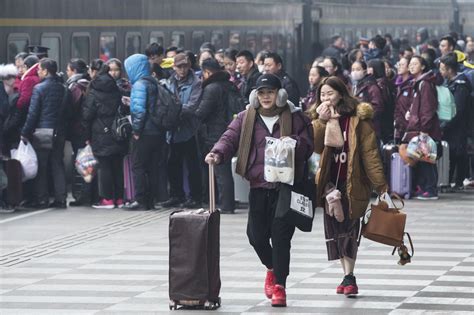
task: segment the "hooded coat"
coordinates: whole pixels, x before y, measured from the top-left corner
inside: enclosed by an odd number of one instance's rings
[[[16,105],[18,109],[22,110],[23,109],[28,110],[33,91],[34,86],[41,82],[37,72],[38,70],[39,62],[31,67],[23,74],[19,88],[19,93],[20,95]]]
[[[454,96],[456,107],[456,114],[451,121],[445,123],[443,127],[443,136],[450,145],[450,149],[462,151],[465,149],[467,138],[469,134],[468,126],[469,110],[474,110],[474,105],[472,102],[471,91],[468,79],[463,73],[459,73],[457,76],[448,82],[448,88]]]
[[[97,156],[107,156],[126,153],[126,143],[117,142],[114,138],[112,132],[111,127],[119,106],[121,105],[121,94],[113,78],[107,73],[100,75],[90,82],[88,93],[82,113],[85,127],[85,138],[90,140],[93,153]]]
[[[359,103],[356,108],[354,116],[350,116],[348,141],[349,145],[347,169],[347,198],[349,201],[349,211],[351,219],[356,219],[363,216],[368,206],[373,188],[380,194],[388,190],[388,187],[384,175],[382,163],[379,152],[376,135],[372,126],[371,119],[375,113],[369,103]],[[333,148],[324,145],[326,122],[320,119],[315,119],[312,123],[314,131],[314,151],[321,155],[320,164],[320,168],[316,176],[317,192],[317,205],[324,208],[324,200],[323,196],[324,190],[331,177],[331,161],[333,154]]]
[[[132,120],[132,127],[134,135],[164,135],[164,133],[149,117],[149,109],[151,105],[156,103],[157,99],[157,86],[153,84],[153,80],[156,80],[151,76],[150,65],[146,56],[142,54],[134,54],[126,59],[124,63],[125,69],[132,85],[130,109]]]
[[[375,79],[373,76],[367,75],[361,80],[357,83],[354,94],[361,102],[370,103],[372,107],[373,111],[373,116],[372,118],[374,126],[375,131],[378,138],[381,139],[382,133],[382,117],[384,109],[384,102],[382,92]]]
[[[411,77],[403,82],[402,77],[398,77],[395,83],[397,87],[397,94],[395,100],[395,110],[394,114],[395,126],[395,138],[400,139],[404,134],[407,128],[408,122],[405,118],[405,114],[410,108],[412,102],[413,82]]]
[[[66,111],[70,124],[67,131],[68,135],[68,139],[80,139],[80,141],[85,141],[84,136],[84,127],[82,123],[82,118],[83,104],[85,100],[86,93],[89,82],[87,74],[75,74],[68,79],[66,83],[69,91],[67,108]]]
[[[266,140],[265,137],[269,137],[280,138],[280,128],[279,121],[276,122],[272,133],[268,130],[260,115],[257,115],[254,126],[251,145],[245,177],[250,183],[250,188],[263,188],[272,189],[276,187],[276,183],[270,183],[265,181],[264,176],[264,161]],[[297,140],[295,151],[295,183],[302,182],[307,162],[313,151],[313,135],[310,120],[303,113],[300,109],[289,103],[292,116],[292,132],[290,137]],[[214,146],[211,152],[220,155],[222,163],[228,161],[237,153],[241,132],[245,119],[247,111],[242,111],[237,116],[230,124],[225,132]]]
[[[432,138],[437,141],[441,141],[441,135],[440,122],[437,113],[438,105],[437,92],[435,84],[436,80],[436,75],[431,71],[423,74],[415,80],[414,85],[412,105],[410,109],[410,118],[408,122],[406,133],[404,137],[404,141],[407,142],[421,132],[427,133]]]

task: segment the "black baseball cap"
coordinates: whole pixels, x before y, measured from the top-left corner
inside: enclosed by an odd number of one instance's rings
[[[275,89],[281,89],[282,85],[280,79],[276,76],[272,74],[266,74],[262,75],[257,79],[256,86],[257,91],[264,88]]]

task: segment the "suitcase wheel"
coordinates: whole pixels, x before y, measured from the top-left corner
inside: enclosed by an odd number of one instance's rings
[[[177,310],[178,308],[177,302],[173,300],[170,300],[169,303],[169,309],[172,310]]]

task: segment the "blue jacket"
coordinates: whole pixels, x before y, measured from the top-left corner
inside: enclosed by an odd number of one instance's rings
[[[41,82],[34,87],[27,116],[26,121],[21,133],[25,137],[30,137],[34,132],[36,128],[54,128],[59,135],[64,133],[64,120],[63,106],[65,89],[60,78],[56,76],[48,76]]]
[[[170,79],[170,88],[172,92],[178,95],[183,107],[183,113],[188,108],[195,110],[198,106],[201,96],[202,91],[201,82],[196,76],[192,70],[189,70],[188,76],[183,80],[178,80],[174,74]],[[185,142],[192,138],[196,134],[199,124],[197,118],[191,116],[182,117],[178,127],[173,132],[171,141],[174,143],[178,143]]]
[[[132,119],[132,125],[133,133],[139,135],[164,135],[164,132],[159,129],[153,122],[151,119],[148,119],[150,105],[155,103],[157,99],[157,87],[151,82],[144,79],[145,77],[155,79],[151,77],[149,60],[144,54],[134,54],[126,59],[124,65],[129,78],[132,85],[130,110]]]

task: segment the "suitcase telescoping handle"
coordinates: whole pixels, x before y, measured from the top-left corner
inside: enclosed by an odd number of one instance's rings
[[[216,210],[215,207],[215,189],[214,170],[214,164],[210,163],[212,164],[209,164],[209,212],[212,213]]]

